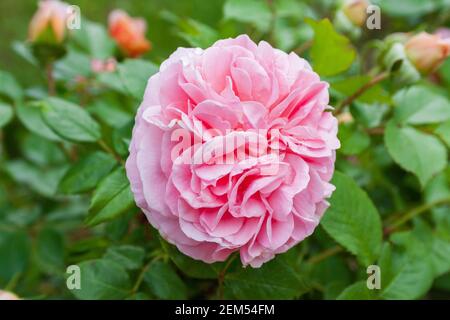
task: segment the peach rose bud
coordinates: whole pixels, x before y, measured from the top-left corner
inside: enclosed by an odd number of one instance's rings
[[[127,13],[122,10],[113,10],[109,16],[109,33],[114,39],[124,55],[134,58],[143,54],[151,49],[151,43],[145,38],[145,34],[147,27],[146,22],[140,18],[131,18]]]
[[[0,300],[20,300],[20,298],[14,294],[10,292],[6,291],[4,291],[0,290]]]
[[[66,33],[66,23],[68,15],[68,5],[65,3],[58,0],[44,0],[39,2],[39,7],[32,19],[29,26],[29,39],[33,42],[39,42],[60,43],[64,40]]]
[[[366,0],[348,0],[344,2],[343,11],[346,16],[354,25],[361,26],[364,24],[367,18],[367,7],[369,6],[369,2]]]
[[[405,50],[408,57],[415,67],[421,72],[426,74],[435,71],[450,54],[450,40],[444,39],[439,35],[433,35],[423,32],[410,38],[405,45]]]

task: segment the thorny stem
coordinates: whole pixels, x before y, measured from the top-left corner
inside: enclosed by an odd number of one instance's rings
[[[316,264],[324,260],[329,257],[333,256],[343,251],[343,248],[339,246],[335,246],[325,250],[317,255],[314,256],[307,260],[307,263],[314,264]]]
[[[224,295],[223,289],[223,285],[224,279],[226,272],[231,265],[231,264],[235,259],[237,256],[237,254],[234,254],[227,262],[226,264],[219,274],[218,279],[218,291],[219,299],[223,299],[223,293]]]
[[[54,96],[56,94],[56,90],[55,81],[53,73],[53,64],[54,63],[50,62],[46,65],[46,72],[48,89],[48,93],[50,96]]]
[[[395,221],[389,226],[385,228],[385,232],[384,230],[385,235],[389,235],[407,222],[423,213],[424,213],[428,211],[436,206],[448,203],[450,203],[450,197],[446,197],[448,198],[444,198],[428,203],[424,204],[413,209],[409,211],[404,215]]]
[[[120,164],[125,165],[124,160],[111,148],[106,144],[104,140],[103,141],[102,139],[98,141],[99,146],[105,151],[113,156]]]
[[[345,106],[349,105],[366,91],[389,77],[389,73],[387,72],[383,72],[377,75],[368,82],[361,87],[354,93],[350,96],[345,99],[336,107],[335,111],[335,115],[336,115],[340,114],[343,110]]]
[[[307,50],[312,46],[313,42],[312,40],[309,40],[302,43],[302,44],[293,50],[294,52],[300,56]]]
[[[144,267],[140,272],[137,279],[135,284],[132,289],[131,294],[136,294],[139,289],[143,281],[145,274],[149,268],[152,263],[158,260],[163,258],[163,257],[159,255],[154,257],[144,266]]]

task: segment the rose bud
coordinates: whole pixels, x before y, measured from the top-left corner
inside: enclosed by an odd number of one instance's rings
[[[367,7],[369,6],[369,2],[366,0],[346,0],[342,9],[347,18],[355,25],[361,27],[364,23],[366,21],[367,15]]]
[[[20,300],[18,296],[10,292],[6,291],[4,291],[0,290],[0,300]]]
[[[410,38],[405,45],[405,51],[407,56],[412,63],[421,73],[426,74],[435,71],[450,54],[450,41],[438,35],[433,35],[423,32]]]
[[[109,32],[116,42],[124,55],[134,58],[143,54],[151,49],[151,44],[145,37],[146,27],[147,29],[146,23],[143,19],[137,18],[132,18],[125,12],[121,10],[113,10],[109,16]]]
[[[115,72],[117,65],[117,61],[113,58],[109,58],[106,60],[96,59],[92,59],[91,62],[91,70],[95,73]]]
[[[33,42],[41,42],[53,44],[58,44],[64,41],[66,34],[66,25],[68,9],[68,5],[65,3],[58,0],[44,0],[39,2],[39,7],[32,19],[29,26],[29,39]]]

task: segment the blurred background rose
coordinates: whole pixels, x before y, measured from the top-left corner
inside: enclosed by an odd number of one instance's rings
[[[184,1],[174,0],[153,0],[149,1],[131,0],[72,0],[67,3],[79,6],[81,10],[81,15],[107,26],[109,12],[120,7],[131,16],[139,16],[144,18],[148,24],[147,37],[154,43],[159,43],[145,56],[154,61],[162,61],[179,46],[186,46],[186,42],[170,31],[174,25],[159,16],[164,9],[182,17],[190,17],[212,26],[221,20],[224,0],[205,1],[201,0]],[[21,41],[27,39],[29,20],[36,13],[38,0],[25,0],[21,1],[3,0],[0,4],[0,28],[2,32],[2,40],[0,44],[0,69],[6,70],[16,75],[19,81],[25,85],[38,84],[41,78],[39,70],[33,68],[29,68],[29,64],[15,54],[11,47],[11,43],[16,40]]]

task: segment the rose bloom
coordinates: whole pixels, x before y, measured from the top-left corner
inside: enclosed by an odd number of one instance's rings
[[[150,50],[151,46],[150,42],[145,37],[145,33],[147,28],[146,23],[143,19],[138,18],[132,19],[127,13],[122,10],[113,10],[109,16],[109,32],[125,55],[129,57],[137,57]]]
[[[368,5],[369,7],[369,2],[366,0],[346,0],[343,7],[343,12],[352,23],[358,26],[362,26],[366,20],[367,18],[367,12],[366,12]]]
[[[425,32],[422,32],[410,38],[405,44],[405,50],[408,57],[416,68],[421,72],[427,74],[436,70],[450,54],[450,39],[444,39],[439,35],[432,35]]]
[[[68,13],[68,5],[65,3],[58,0],[44,0],[39,2],[39,7],[32,19],[29,26],[29,39],[33,42],[40,41],[60,43],[64,40],[66,32],[66,24]]]
[[[10,292],[6,291],[4,291],[0,290],[0,300],[20,300],[16,295]]]
[[[334,171],[335,151],[340,146],[337,136],[337,120],[328,109],[329,96],[327,83],[322,81],[306,61],[293,53],[287,54],[263,41],[256,45],[246,34],[233,39],[220,40],[208,49],[180,48],[161,64],[160,71],[149,79],[143,101],[138,110],[126,165],[127,173],[136,202],[151,223],[167,241],[175,245],[185,254],[208,263],[225,260],[232,252],[239,251],[243,265],[259,266],[298,243],[313,232],[328,205],[326,198],[332,194],[334,186],[329,183]],[[256,152],[253,143],[245,143],[224,151],[222,146],[235,139],[256,135],[266,138],[263,153]],[[179,131],[192,138],[178,157],[176,152],[179,142],[177,138]],[[239,148],[246,155],[230,163],[218,160],[226,153],[233,153]],[[198,153],[210,150],[202,161],[184,161],[198,159]],[[272,132],[278,132],[278,139],[273,139]]]

